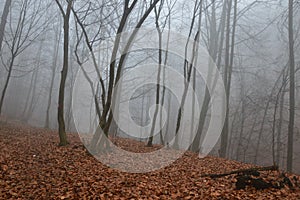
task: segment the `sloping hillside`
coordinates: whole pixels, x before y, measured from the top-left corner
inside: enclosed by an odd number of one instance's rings
[[[58,147],[58,138],[56,132],[47,130],[29,127],[24,125],[9,123],[0,123],[0,199],[91,199],[123,199],[300,199],[299,176],[287,175],[292,182],[294,188],[290,188],[287,183],[280,189],[273,188],[258,190],[248,185],[246,189],[236,190],[236,174],[214,179],[207,177],[201,177],[201,175],[211,173],[223,173],[229,171],[254,167],[250,165],[218,158],[208,157],[201,159],[195,154],[188,152],[180,159],[166,168],[151,173],[135,174],[120,172],[107,167],[88,154],[76,134],[68,135],[71,143],[68,147]],[[263,171],[259,177],[267,181],[275,184],[280,178],[281,173],[277,171]],[[127,140],[119,139],[119,144],[125,148],[134,151],[138,148],[146,148],[143,143]]]

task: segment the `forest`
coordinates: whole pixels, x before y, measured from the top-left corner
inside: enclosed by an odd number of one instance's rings
[[[0,7],[0,199],[242,199],[300,199],[300,5],[300,0],[89,0],[85,1],[67,0],[2,0]]]

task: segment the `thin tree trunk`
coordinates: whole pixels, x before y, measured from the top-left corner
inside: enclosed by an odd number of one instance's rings
[[[109,70],[108,88],[107,92],[107,96],[103,110],[101,117],[99,121],[99,125],[94,135],[93,136],[90,147],[91,152],[92,151],[96,151],[96,147],[99,142],[99,140],[101,136],[102,131],[99,130],[102,129],[105,135],[108,136],[108,131],[112,120],[112,116],[111,115],[111,119],[107,119],[107,117],[111,108],[113,95],[113,89],[115,81],[115,74],[116,60],[117,54],[120,44],[121,37],[120,35],[125,27],[127,19],[129,16],[134,7],[137,2],[138,1],[134,0],[130,6],[129,5],[129,0],[124,1],[124,7],[123,14],[118,27],[116,39],[115,39],[113,48],[111,56],[111,60]]]
[[[228,138],[229,126],[229,106],[230,96],[231,84],[232,72],[234,56],[235,38],[235,34],[237,18],[237,0],[234,0],[234,12],[232,30],[231,42],[231,46],[230,59],[229,56],[229,46],[228,47],[227,45],[229,45],[230,26],[230,17],[232,4],[232,0],[229,0],[229,4],[227,20],[227,27],[226,44],[226,50],[227,54],[225,58],[225,69],[224,78],[226,94],[226,109],[224,126],[222,132],[221,137],[221,141],[220,156],[222,157],[226,157],[227,155]]]
[[[279,156],[278,156],[280,153],[280,141],[281,133],[278,132],[277,136],[277,140],[275,143],[275,132],[277,119],[276,119],[278,107],[278,104],[280,104],[279,107],[279,117],[280,131],[277,127],[277,130],[281,132],[282,121],[283,107],[282,103],[284,100],[284,91],[286,87],[286,79],[285,72],[284,74],[285,69],[283,69],[282,78],[283,76],[283,81],[278,93],[277,92],[276,98],[274,111],[273,115],[272,134],[272,153],[273,163],[274,165],[278,165],[279,163]],[[275,149],[276,143],[277,145],[277,153],[278,155],[276,157]]]
[[[285,85],[281,93],[280,97],[280,101],[279,116],[279,120],[277,128],[277,142],[276,140],[277,146],[276,162],[279,166],[281,151],[281,142],[282,128],[283,114],[284,102],[284,98],[285,92],[284,92],[286,88],[286,84],[284,82],[286,81],[283,81],[284,86]]]
[[[170,124],[171,108],[171,92],[168,91],[168,107],[167,118],[166,127],[166,131],[164,139],[164,141],[168,141],[166,143],[169,148],[169,139],[168,137]]]
[[[144,109],[145,95],[145,86],[143,86],[143,91],[142,102],[141,106],[142,106],[141,110],[140,125],[141,126],[140,133],[140,142],[142,137],[143,132],[142,129],[143,131],[144,123]]]
[[[196,70],[194,67],[193,72],[193,81],[192,85],[193,89],[192,96],[192,107],[191,122],[190,137],[189,144],[192,144],[193,140],[194,126],[195,110],[195,101],[197,97],[196,96]]]
[[[228,142],[228,146],[231,146],[232,145],[233,137],[234,125],[236,121],[240,105],[239,105],[235,108],[237,109],[235,110],[231,124],[231,132],[228,136],[229,140]],[[232,147],[231,152],[228,153],[228,156],[230,159],[233,154],[234,148],[233,149]],[[242,102],[238,103],[240,104]]]
[[[160,110],[160,128],[161,126],[160,132],[161,144],[164,145],[165,143],[162,131],[162,117],[163,111],[162,109],[165,103],[165,96],[166,90],[165,83],[166,75],[165,71],[168,59],[169,43],[170,37],[171,21],[170,15],[169,14],[168,26],[169,32],[168,30],[167,43],[166,50],[164,59],[163,78],[163,86],[162,95],[161,104],[162,108]],[[171,12],[170,10],[169,13]],[[169,113],[169,110],[168,111]]]
[[[42,53],[44,40],[43,39],[40,43],[40,46],[38,52],[37,59],[36,68],[32,76],[29,91],[27,97],[25,106],[23,112],[22,116],[25,122],[29,122],[28,121],[31,116],[34,109],[34,105],[35,105],[34,99],[36,98],[35,92],[36,93],[37,82],[39,69],[41,61],[41,55]]]
[[[189,41],[196,18],[196,15],[197,9],[199,9],[198,21],[198,25],[196,34],[194,38],[194,42],[192,50],[192,57],[189,64],[187,59],[188,45],[188,41],[187,41],[185,49],[185,57],[184,66],[185,76],[184,89],[177,115],[176,129],[175,132],[175,140],[174,145],[173,143],[174,148],[179,148],[179,142],[178,133],[180,129],[182,116],[182,112],[185,104],[186,98],[188,91],[188,87],[190,83],[193,68],[193,64],[196,63],[199,45],[201,27],[202,15],[202,10],[203,0],[200,0],[199,4],[199,8],[198,8],[197,3],[197,1],[195,2],[193,19],[192,20],[188,39]]]
[[[264,113],[260,128],[259,133],[259,134],[256,147],[255,150],[254,164],[257,164],[257,159],[258,157],[260,144],[263,132],[263,130],[267,114],[267,112],[268,112],[271,99],[271,94],[270,97],[268,99],[267,104],[264,110]]]
[[[289,15],[288,19],[289,25],[288,24],[289,42],[289,55],[290,75],[290,82],[289,111],[289,115],[288,136],[288,140],[287,159],[287,170],[288,172],[292,172],[293,166],[293,144],[294,128],[295,108],[295,68],[294,47],[294,43],[293,22],[293,0],[289,0]]]
[[[158,12],[155,6],[155,16],[156,20],[155,25],[156,23],[156,28],[159,40],[158,59],[158,65],[159,63],[157,76],[156,95],[156,102],[154,114],[151,128],[150,135],[147,145],[149,147],[151,147],[152,146],[154,133],[157,117],[159,111],[160,95],[160,83],[161,77],[162,59],[162,32],[159,25],[159,19],[161,10],[163,3],[162,1],[159,7],[159,8]],[[161,126],[160,129],[161,131]],[[161,122],[161,119],[160,120]]]
[[[65,128],[64,111],[64,103],[65,85],[68,71],[69,51],[69,22],[71,9],[73,1],[74,0],[69,0],[66,12],[65,14],[61,6],[58,1],[59,0],[55,0],[60,7],[64,18],[64,48],[63,67],[61,73],[61,78],[59,90],[58,107],[58,115],[59,135],[60,141],[59,146],[64,146],[68,144],[66,132]]]
[[[2,112],[2,107],[4,103],[4,100],[6,92],[8,87],[12,72],[15,58],[14,54],[12,57],[12,60],[10,62],[8,74],[5,82],[1,97],[0,104],[0,116]]]
[[[239,160],[240,152],[242,144],[242,142],[244,131],[245,116],[245,103],[243,97],[244,99],[244,93],[242,88],[241,95],[242,95],[241,104],[241,124],[239,133],[238,144],[237,148],[236,157],[236,158],[234,159]],[[229,143],[229,146],[231,146],[231,143]],[[236,119],[236,114],[235,117]],[[231,131],[232,133],[232,128]],[[241,87],[243,88],[243,86]],[[238,109],[237,110],[238,112]]]
[[[117,72],[115,77],[111,74],[111,70],[110,73],[110,79],[108,93],[107,101],[103,112],[105,115],[104,114],[105,119],[108,115],[108,119],[105,122],[105,126],[103,130],[106,136],[107,134],[108,136],[108,131],[110,127],[111,123],[113,119],[113,115],[111,107],[114,108],[115,106],[114,97],[116,97],[116,90],[112,91],[113,87],[113,85],[116,85],[119,81],[121,77],[123,69],[123,66],[126,61],[127,55],[127,53],[136,35],[143,24],[156,5],[159,1],[160,0],[154,0],[147,9],[142,17],[138,22],[128,40],[124,48],[122,53],[123,53],[119,61],[117,68]],[[126,12],[129,14],[137,2],[135,1],[134,0],[130,7]],[[129,2],[130,1],[125,1],[128,6]],[[112,62],[115,62],[115,58],[114,61]],[[126,4],[125,7],[127,7]],[[115,66],[115,64],[112,65]],[[113,81],[112,83],[110,82]]]
[[[1,53],[3,40],[4,36],[5,28],[7,22],[7,18],[9,13],[10,5],[11,7],[12,0],[6,0],[4,8],[2,13],[0,27],[0,51]]]
[[[222,58],[222,52],[224,40],[224,36],[226,20],[226,3],[224,3],[222,10],[222,14],[221,21],[219,25],[218,33],[214,33],[213,31],[216,28],[212,28],[211,32],[210,41],[211,45],[210,46],[209,52],[214,62],[216,58],[218,52],[218,56],[217,67],[220,68],[220,66]],[[195,152],[199,152],[201,148],[200,146],[200,142],[205,123],[211,97],[210,98],[210,93],[208,89],[208,87],[206,87],[205,92],[204,99],[203,101],[198,124],[198,129],[195,137],[193,142],[191,146],[191,150]],[[218,39],[219,35],[220,37],[220,42],[218,51],[214,49],[217,49]],[[208,77],[208,81],[210,81],[209,78],[212,74],[211,70],[209,69]],[[215,77],[214,82],[214,86],[216,83],[217,77]],[[214,0],[213,5],[214,7],[215,2]]]
[[[241,92],[240,90],[241,98],[241,124],[239,137],[237,150],[236,159],[237,160],[239,160],[240,150],[241,145],[242,147],[242,140],[244,133],[244,126],[246,118],[245,109],[246,111],[245,104],[245,95],[246,97],[245,90],[245,85],[244,74],[241,74]]]
[[[37,70],[36,70],[33,82],[32,90],[32,94],[30,100],[30,105],[29,105],[25,119],[26,123],[32,115],[34,111],[35,106],[38,100],[38,98],[36,99],[35,100],[36,96],[36,90],[38,77],[39,69],[39,65],[38,67],[37,65]],[[39,61],[38,65],[41,63]]]
[[[267,113],[269,109],[270,103],[272,99],[273,94],[276,88],[278,83],[280,80],[281,76],[284,76],[284,71],[282,71],[282,72],[279,76],[274,85],[268,97],[266,106],[264,112],[263,117],[260,128],[259,133],[256,149],[255,149],[256,151],[254,159],[254,163],[257,164],[257,160],[259,149],[260,144],[262,135],[263,133],[264,124],[267,116]]]
[[[78,70],[75,70],[75,73],[73,67],[74,63],[74,60],[71,58],[69,58],[69,62],[71,67],[71,75],[69,79],[69,84],[70,86],[68,92],[69,92],[68,96],[69,96],[68,102],[68,106],[66,114],[66,121],[67,121],[66,125],[66,129],[70,131],[71,129],[71,123],[73,118],[72,107],[72,100],[73,88],[75,83],[75,79],[77,75]],[[70,48],[70,52],[74,52],[74,50],[75,48],[73,44]]]
[[[250,130],[249,133],[248,137],[246,141],[247,141],[246,147],[244,149],[244,163],[246,160],[246,153],[249,147],[250,143],[251,140],[253,135],[256,124],[257,118],[256,116],[254,119],[254,121]]]
[[[59,28],[58,31],[55,35],[56,35],[55,42],[53,58],[51,69],[51,78],[49,92],[47,106],[46,113],[45,126],[43,127],[48,128],[50,127],[50,111],[52,98],[54,83],[55,77],[55,73],[57,66],[57,62],[59,50],[59,45],[61,37],[61,32]]]

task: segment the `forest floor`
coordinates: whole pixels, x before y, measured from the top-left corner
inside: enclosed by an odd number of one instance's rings
[[[237,180],[235,175],[231,175],[220,178],[201,177],[201,175],[209,173],[222,173],[234,170],[250,168],[255,166],[234,161],[213,157],[200,158],[194,153],[186,152],[184,156],[169,166],[154,172],[135,174],[121,172],[107,167],[93,157],[89,155],[76,134],[68,134],[70,144],[66,147],[58,147],[58,135],[56,131],[35,128],[17,123],[8,123],[0,122],[0,199],[300,199],[300,189],[297,183],[300,182],[300,175],[286,174],[293,181],[294,189],[285,185],[280,189],[273,188],[260,190],[248,185],[245,189],[237,190],[235,184]],[[280,177],[281,171],[265,171],[259,176],[265,180],[276,181]],[[147,148],[144,143],[139,143],[128,140],[122,142],[128,148]],[[131,141],[136,145],[130,145]]]

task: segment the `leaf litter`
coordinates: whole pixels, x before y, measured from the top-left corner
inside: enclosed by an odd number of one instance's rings
[[[237,190],[235,185],[237,181],[235,175],[231,175],[215,179],[208,177],[200,177],[204,174],[219,173],[250,168],[256,166],[230,160],[208,156],[200,159],[197,154],[188,151],[179,159],[170,165],[157,171],[146,173],[126,173],[107,167],[90,155],[82,144],[77,134],[68,134],[70,145],[63,147],[57,146],[59,138],[56,131],[32,127],[18,123],[0,123],[0,199],[221,199],[300,199],[300,176],[292,174],[285,175],[295,182],[293,190],[286,185],[280,189],[271,188],[258,190],[248,185],[245,189]],[[146,152],[158,150],[160,146],[146,147],[144,143],[127,139],[117,138],[116,144],[129,151],[136,152]],[[260,177],[265,180],[276,181],[283,172],[277,171],[266,171],[261,173]]]

